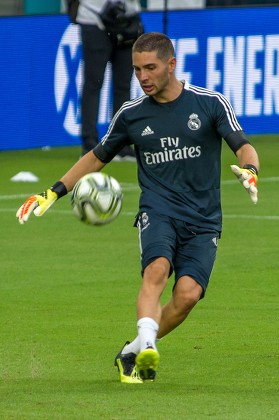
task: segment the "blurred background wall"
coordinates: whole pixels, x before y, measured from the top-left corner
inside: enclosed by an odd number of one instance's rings
[[[81,43],[79,33],[79,25],[71,25],[61,2],[52,0],[5,0],[0,0],[0,37],[2,41],[0,52],[0,89],[1,93],[0,132],[0,150],[22,149],[38,147],[80,144],[80,101],[83,63]],[[185,8],[185,10],[143,9],[142,16],[145,30],[164,32],[169,35],[175,44],[177,60],[176,76],[196,85],[223,92],[233,105],[240,123],[248,134],[278,133],[279,99],[279,7],[256,7],[255,1],[252,7],[221,7]],[[111,73],[108,65],[102,90],[98,126],[101,136],[105,133],[111,118]],[[131,85],[131,98],[143,94],[134,76]],[[157,0],[156,7],[160,2],[166,4],[165,0]]]
[[[195,9],[207,7],[247,6],[251,6],[266,5],[279,4],[279,0],[141,0],[141,5],[143,10],[161,10],[165,8],[172,9],[188,9],[190,8]],[[5,16],[31,14],[64,13],[66,10],[66,0],[0,0],[0,15]]]

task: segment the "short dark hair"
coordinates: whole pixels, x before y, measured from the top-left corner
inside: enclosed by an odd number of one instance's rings
[[[156,32],[149,32],[151,33],[146,33],[140,36],[136,41],[133,46],[133,53],[137,52],[141,53],[142,52],[148,52],[157,51],[157,56],[160,60],[165,61],[173,57],[175,53],[173,45],[170,39],[164,34]]]

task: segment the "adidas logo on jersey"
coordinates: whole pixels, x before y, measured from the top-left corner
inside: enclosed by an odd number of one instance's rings
[[[148,126],[142,131],[141,136],[144,136],[154,134],[154,131]]]

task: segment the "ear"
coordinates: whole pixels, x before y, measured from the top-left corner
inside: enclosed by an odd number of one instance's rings
[[[169,59],[168,62],[170,72],[174,72],[174,71],[176,67],[176,59],[177,58],[173,57]]]

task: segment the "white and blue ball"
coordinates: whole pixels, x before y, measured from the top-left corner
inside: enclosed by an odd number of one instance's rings
[[[113,177],[101,172],[94,172],[84,176],[77,182],[72,191],[71,200],[73,211],[77,218],[87,224],[94,225],[103,225],[112,222],[119,214],[122,208],[123,196],[121,187],[118,181]]]

